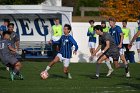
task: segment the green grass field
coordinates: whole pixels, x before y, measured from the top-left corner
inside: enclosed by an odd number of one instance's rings
[[[109,78],[105,77],[107,70],[107,69],[104,63],[101,67],[101,77],[98,79],[91,79],[91,75],[92,77],[95,73],[95,64],[89,63],[90,64],[85,63],[81,63],[73,64],[70,65],[70,70],[73,77],[73,79],[72,80],[66,79],[64,74],[63,73],[63,69],[62,71],[63,65],[60,63],[56,64],[50,71],[50,77],[46,80],[41,80],[40,77],[40,72],[45,68],[48,63],[42,62],[24,62],[23,65],[22,73],[24,76],[25,80],[20,80],[10,81],[9,76],[9,72],[5,70],[4,66],[0,65],[0,93],[140,93],[140,64],[130,64],[131,72],[131,74],[132,78],[125,78],[123,69],[119,69],[115,70],[111,77],[112,78]]]

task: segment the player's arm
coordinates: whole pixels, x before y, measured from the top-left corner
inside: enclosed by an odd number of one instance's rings
[[[122,48],[123,41],[124,37],[123,33],[120,27],[118,29],[118,33],[120,33],[121,39],[120,38],[120,43],[118,47],[121,48]]]
[[[20,41],[16,41],[15,44],[17,49],[19,49],[19,45]]]
[[[75,54],[77,54],[78,47],[77,43],[72,36],[69,38],[69,39],[75,47],[75,51],[74,49],[73,54],[77,55]]]
[[[20,39],[18,35],[16,33],[15,38],[16,42],[15,43],[16,49],[19,49],[20,41]]]
[[[106,52],[110,47],[110,41],[106,41],[106,46],[102,51],[102,53]]]
[[[95,56],[97,52],[101,49],[101,46],[100,43],[93,54],[93,56]]]
[[[121,49],[123,42],[124,37],[123,33],[120,33],[121,39],[119,46]]]
[[[15,52],[18,51],[9,44],[8,46],[9,50],[13,51],[11,52]]]
[[[131,41],[130,40],[130,44],[131,46],[133,42],[137,39],[140,34],[140,29],[133,37]]]

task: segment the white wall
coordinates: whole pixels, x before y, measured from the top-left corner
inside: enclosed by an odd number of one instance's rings
[[[88,27],[90,26],[89,23],[82,23],[74,22],[73,24],[72,22],[72,27],[73,35],[78,44],[79,48],[78,53],[77,55],[73,55],[73,59],[72,57],[71,62],[89,62],[90,52],[89,53],[88,43],[88,39],[87,35]],[[131,30],[131,36],[134,36],[135,30],[136,27],[138,26],[136,22],[129,22],[127,28],[128,26]],[[131,50],[134,51],[135,51],[136,55],[135,53],[135,60],[138,61],[137,51],[136,50],[136,46],[134,45]],[[122,26],[121,22],[117,22],[116,25]],[[95,25],[100,24],[100,22],[95,22]],[[107,25],[109,26],[108,22]]]

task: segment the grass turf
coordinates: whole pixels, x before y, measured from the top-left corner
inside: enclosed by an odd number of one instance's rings
[[[73,79],[72,80],[66,79],[64,74],[63,73],[63,69],[62,63],[59,63],[54,66],[49,72],[50,76],[47,80],[41,80],[40,77],[40,72],[45,68],[48,63],[42,62],[24,62],[22,63],[23,65],[22,73],[24,76],[25,80],[18,80],[10,81],[9,76],[9,72],[5,70],[4,66],[0,65],[0,93],[131,93],[129,92],[136,93],[140,93],[140,64],[130,64],[130,69],[132,78],[125,78],[124,73],[124,69],[119,69],[115,70],[111,77],[112,78],[109,78],[105,77],[107,70],[105,64],[102,64],[101,69],[101,77],[98,79],[90,79],[92,78],[89,78],[95,74],[95,64],[89,63],[90,64],[85,63],[81,63],[71,64],[70,66],[70,70],[73,77]]]

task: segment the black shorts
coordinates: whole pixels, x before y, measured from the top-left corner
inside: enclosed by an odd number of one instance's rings
[[[15,57],[11,57],[6,59],[1,59],[3,64],[6,66],[10,67],[14,65],[18,62],[18,59]]]
[[[113,59],[113,61],[118,61],[119,59],[120,54],[119,51],[114,51],[116,52],[111,51],[113,52],[106,52],[102,55],[104,55],[109,58],[110,57],[114,58]]]

